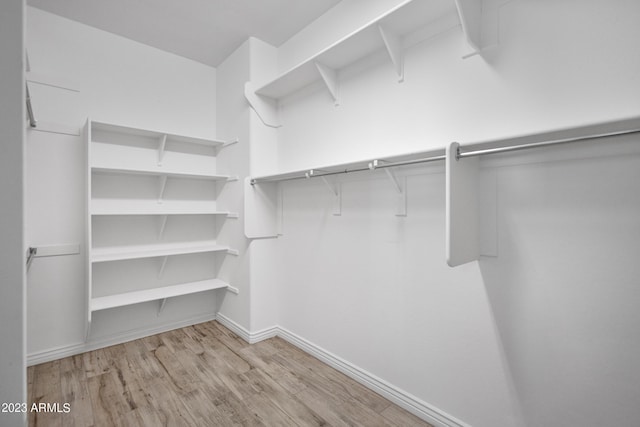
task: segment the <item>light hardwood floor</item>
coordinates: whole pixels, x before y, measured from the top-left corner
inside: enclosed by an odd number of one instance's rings
[[[251,346],[215,321],[180,329],[28,368],[28,387],[29,409],[33,403],[70,403],[70,413],[29,413],[29,426],[100,426],[310,426],[430,426],[424,422],[330,367],[279,338],[272,338]]]

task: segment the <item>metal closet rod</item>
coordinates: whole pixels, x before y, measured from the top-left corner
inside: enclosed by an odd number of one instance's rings
[[[577,137],[565,138],[539,142],[527,143],[501,147],[462,151],[465,147],[459,146],[456,155],[457,159],[476,156],[494,154],[548,146],[567,143],[600,139],[610,137],[640,133],[640,129],[625,130]],[[313,169],[303,175],[285,178],[271,177],[251,179],[251,185],[261,182],[278,182],[327,176],[387,168],[419,164],[437,161],[446,159],[446,155],[435,155],[429,157],[397,162],[387,162],[383,159],[379,160],[375,160],[366,167],[339,170],[337,171],[323,171],[320,169]]]
[[[456,155],[457,159],[469,157],[515,151],[526,149],[535,148],[567,143],[584,141],[600,139],[610,137],[640,133],[640,129],[631,129],[629,130],[625,130],[599,134],[576,137],[558,139],[547,141],[528,143],[509,146],[483,149],[464,151],[460,151],[465,147],[459,146]]]
[[[404,161],[392,162],[387,162],[383,159],[375,160],[369,163],[367,167],[351,168],[347,168],[335,171],[324,171],[321,169],[311,169],[303,175],[285,178],[272,177],[251,179],[251,185],[261,182],[278,182],[295,180],[329,176],[336,175],[380,169],[418,164],[444,160],[447,155],[435,155],[428,157]]]

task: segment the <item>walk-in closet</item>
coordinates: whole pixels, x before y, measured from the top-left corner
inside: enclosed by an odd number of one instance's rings
[[[0,426],[226,426],[637,427],[640,423],[640,2],[636,0],[239,0],[2,0],[0,14]]]

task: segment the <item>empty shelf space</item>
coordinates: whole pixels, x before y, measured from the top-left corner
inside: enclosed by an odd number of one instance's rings
[[[227,181],[230,177],[225,175],[219,175],[214,173],[198,172],[193,172],[186,169],[168,169],[160,167],[147,168],[143,167],[139,168],[135,167],[112,165],[101,164],[99,165],[92,165],[91,171],[97,173],[105,173],[128,174],[146,175],[163,176],[176,178],[199,179],[222,181]]]
[[[200,281],[168,286],[107,296],[92,298],[90,304],[92,312],[102,310],[158,300],[217,289],[227,288],[229,285],[218,278]]]
[[[198,242],[162,243],[149,245],[123,246],[93,248],[91,252],[91,262],[95,263],[156,257],[211,252],[226,252],[230,250],[229,247],[220,245],[213,241],[200,241]]]
[[[123,215],[207,215],[234,216],[234,214],[224,211],[217,210],[215,203],[207,202],[183,201],[185,202],[166,201],[160,202],[153,200],[113,200],[95,199],[91,201],[91,215],[98,216]]]

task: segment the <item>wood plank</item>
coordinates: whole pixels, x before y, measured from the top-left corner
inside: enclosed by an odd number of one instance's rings
[[[338,371],[334,369],[317,359],[307,354],[296,348],[289,348],[282,349],[282,354],[291,356],[293,358],[302,361],[303,365],[316,375],[326,380],[334,389],[340,389],[340,394],[348,398],[352,398],[376,412],[380,413],[390,405],[389,401],[378,394],[372,391]]]
[[[264,347],[257,344],[254,346],[242,349],[241,354],[250,365],[264,372],[290,393],[295,394],[305,389],[306,387],[304,380],[292,370],[284,366],[273,358],[273,354],[265,354],[263,351]]]
[[[194,328],[198,331],[205,334],[205,337],[210,335],[216,338],[227,346],[231,351],[238,352],[242,349],[250,346],[251,345],[245,341],[234,333],[217,322],[213,321],[195,325]]]
[[[249,381],[257,392],[265,396],[277,407],[291,418],[296,424],[308,426],[323,426],[328,423],[322,417],[289,393],[269,376],[259,370],[251,370],[241,376]]]
[[[83,359],[83,365],[85,369],[85,374],[88,379],[94,376],[98,376],[103,374],[109,372],[110,367],[108,361],[108,359],[105,355],[104,349],[98,349],[98,350],[87,352],[82,355]]]
[[[34,375],[34,380],[33,403],[37,405],[44,404],[64,403],[61,390],[60,371],[60,360],[45,363],[36,366],[36,371]],[[61,413],[55,412],[38,411],[33,413],[33,425],[44,425],[54,427],[63,426]]]
[[[71,412],[62,414],[62,422],[64,426],[89,427],[94,426],[94,419],[92,409],[87,377],[86,377],[82,355],[76,355],[60,360],[60,376],[62,396],[64,403],[69,403],[71,408]]]
[[[118,393],[114,377],[110,371],[101,375],[93,376],[88,378],[88,386],[92,404],[92,411],[96,425],[115,426],[122,426],[127,427],[122,418],[132,409],[124,398]]]

